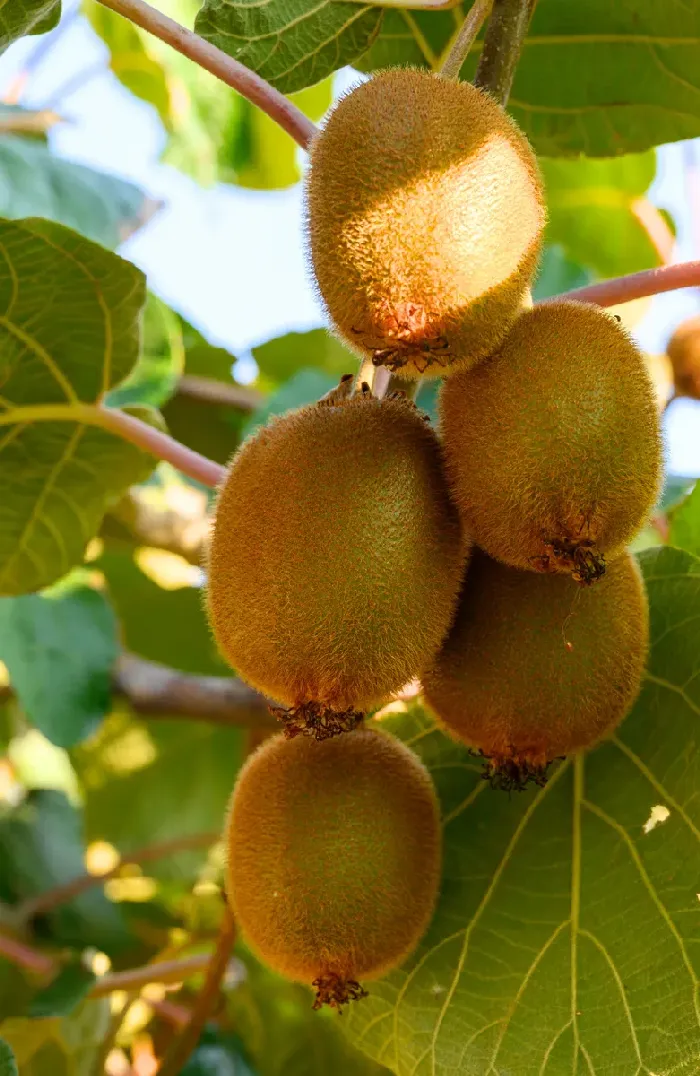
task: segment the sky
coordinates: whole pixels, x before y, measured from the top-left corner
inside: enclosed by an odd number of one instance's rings
[[[150,288],[202,330],[214,343],[228,347],[241,360],[236,371],[242,377],[251,372],[250,347],[292,329],[301,331],[324,324],[304,256],[300,186],[278,192],[255,192],[223,184],[204,190],[192,179],[159,161],[166,137],[155,110],[126,91],[107,67],[100,71],[99,64],[107,61],[107,50],[82,17],[69,26],[28,82],[20,103],[30,107],[53,105],[67,121],[54,127],[49,138],[55,153],[135,181],[152,197],[164,203],[152,221],[120,248],[120,252],[146,272]],[[657,177],[649,194],[653,202],[671,212],[678,228],[676,260],[700,258],[700,142],[664,146],[658,153]],[[700,476],[700,404],[679,399],[667,412],[666,438],[668,470],[679,475]],[[634,332],[647,351],[661,352],[676,323],[700,310],[700,289],[688,289],[655,298],[649,312]],[[28,39],[16,43],[0,59],[0,96],[42,38]],[[689,152],[695,155],[696,213],[693,221],[685,165]],[[70,94],[55,95],[78,71],[99,71]],[[359,76],[347,69],[337,75],[336,90],[346,86]]]

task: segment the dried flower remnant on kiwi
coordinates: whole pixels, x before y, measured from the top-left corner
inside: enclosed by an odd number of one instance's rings
[[[312,1008],[316,1010],[320,1009],[325,1005],[335,1009],[341,1015],[343,1006],[369,996],[368,992],[356,980],[346,979],[336,973],[328,973],[312,981],[312,987],[316,989],[316,995]]]
[[[287,737],[310,736],[322,741],[358,728],[366,711],[382,704],[428,665],[449,629],[469,548],[447,490],[439,441],[414,404],[399,393],[378,400],[365,383],[355,392],[353,376],[347,375],[321,401],[275,419],[245,442],[234,458],[218,497],[209,555],[208,609],[216,640],[224,656],[240,676],[270,698]]]
[[[313,144],[306,186],[309,247],[320,295],[337,330],[352,348],[405,377],[439,376],[456,366],[470,366],[492,352],[503,340],[519,312],[535,272],[545,220],[544,195],[534,153],[516,124],[490,96],[468,83],[455,83],[417,69],[397,68],[378,73],[340,100]]]

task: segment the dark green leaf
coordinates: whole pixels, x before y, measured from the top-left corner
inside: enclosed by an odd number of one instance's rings
[[[695,940],[700,929],[697,864],[700,833],[698,718],[700,707],[698,612],[700,605],[700,560],[672,548],[650,550],[640,556],[650,598],[652,651],[640,699],[616,734],[588,755],[559,764],[545,788],[508,798],[481,780],[478,762],[461,746],[448,740],[418,709],[395,722],[394,729],[422,755],[436,782],[442,805],[445,850],[442,889],[435,917],[421,945],[398,972],[370,987],[371,995],[346,1015],[350,1032],[361,1047],[398,1073],[420,1076],[544,1076],[695,1073],[700,1052],[700,953]]]
[[[181,836],[219,830],[242,756],[243,735],[240,730],[212,726],[201,722],[159,721],[145,725],[119,713],[105,723],[98,738],[74,750],[73,761],[85,787],[85,809],[89,840],[108,840],[124,854],[154,842],[170,840]],[[191,879],[207,854],[204,847],[200,852],[188,851],[149,864],[148,873],[159,879]]]
[[[262,406],[251,415],[244,426],[244,435],[248,436],[256,429],[267,423],[272,416],[316,401],[338,383],[339,378],[317,369],[304,368],[299,370],[279,389],[268,397]]]
[[[0,1076],[18,1076],[18,1071],[13,1051],[8,1044],[4,1040],[0,1039]]]
[[[609,159],[580,158],[576,160],[541,158],[540,163],[546,187],[548,215],[547,241],[561,245],[567,257],[576,263],[589,267],[602,277],[621,275],[656,266],[662,259],[638,211],[643,196],[653,181],[656,169],[655,154],[651,152]],[[644,202],[646,214],[659,214],[649,202]]]
[[[700,557],[700,483],[697,483],[684,500],[669,513],[670,523],[670,531],[669,540],[671,544]]]
[[[0,658],[7,666],[12,684],[28,717],[50,741],[62,747],[69,747],[91,734],[111,707],[111,674],[117,655],[117,635],[114,615],[103,595],[88,586],[78,585],[55,594],[31,595],[0,599]]]
[[[98,529],[108,502],[152,471],[154,460],[110,433],[84,423],[83,404],[93,404],[129,374],[139,353],[140,313],[145,298],[144,277],[134,266],[60,225],[35,218],[22,222],[0,221],[0,241],[4,255],[0,261],[0,486],[4,492],[0,509],[0,595],[14,595],[40,589],[60,577],[81,559],[86,545]]]
[[[157,207],[137,186],[114,176],[54,156],[46,144],[35,139],[6,134],[0,136],[0,171],[3,175],[3,183],[0,189],[0,216],[12,219],[27,217],[43,217],[71,227],[85,236],[109,248],[115,248],[148,221]]]
[[[181,1071],[180,1076],[257,1076],[246,1060],[237,1037],[215,1030],[206,1029],[196,1049]]]
[[[81,815],[62,793],[51,790],[36,790],[29,793],[24,803],[0,819],[0,871],[15,903],[72,880],[85,872],[84,857],[83,823]],[[110,954],[124,950],[131,943],[120,909],[108,900],[100,888],[95,887],[50,911],[43,917],[48,935],[55,943],[82,948],[89,944]]]
[[[378,32],[382,17],[382,10],[339,0],[324,0],[320,5],[304,0],[270,0],[262,7],[247,0],[229,0],[225,4],[214,0],[206,0],[195,22],[195,29],[203,37],[260,74],[285,94],[317,84],[339,68],[354,61],[368,49]]]
[[[544,250],[535,283],[532,290],[534,302],[538,302],[550,297],[585,285],[591,282],[593,275],[589,270],[568,259],[560,245],[547,245]]]
[[[272,382],[284,383],[294,374],[302,368],[315,368],[338,378],[346,373],[355,371],[358,365],[358,358],[334,336],[324,329],[316,329],[304,333],[290,332],[281,337],[274,338],[252,349],[253,356],[262,374]]]
[[[53,29],[59,21],[61,12],[60,0],[6,0],[0,11],[0,54],[13,42],[24,35],[41,34]]]
[[[83,965],[78,959],[63,967],[52,983],[33,997],[28,1016],[34,1018],[67,1016],[80,1004],[96,981],[96,976]]]
[[[106,404],[111,407],[125,407],[140,405],[159,408],[172,396],[184,366],[184,349],[179,316],[153,294],[149,292],[144,310],[142,353],[130,375],[106,396]]]

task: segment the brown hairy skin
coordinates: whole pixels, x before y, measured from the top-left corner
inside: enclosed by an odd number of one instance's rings
[[[643,356],[617,320],[595,307],[573,302],[548,302],[522,314],[499,352],[472,370],[458,371],[440,389],[440,421],[448,476],[455,502],[477,545],[506,564],[535,571],[568,573],[582,583],[592,583],[603,574],[605,562],[621,552],[648,518],[657,499],[662,477],[662,445],[654,390]]]
[[[423,678],[426,701],[449,733],[482,753],[487,760],[487,775],[497,787],[520,788],[530,779],[543,784],[547,765],[552,759],[591,747],[615,728],[630,709],[638,693],[648,650],[648,607],[643,582],[635,560],[626,553],[609,565],[607,572],[595,587],[583,588],[562,575],[541,576],[507,567],[479,552],[474,555],[455,624],[438,657]]]
[[[282,975],[317,987],[317,1006],[324,1003],[337,1007],[365,993],[358,981],[378,978],[402,962],[419,942],[432,916],[439,885],[441,846],[438,803],[430,776],[415,754],[396,739],[375,729],[362,729],[349,736],[320,743],[301,737],[290,741],[279,735],[266,741],[241,769],[231,800],[225,831],[228,898],[247,942],[262,960]]]
[[[313,144],[306,186],[309,247],[320,295],[338,331],[352,348],[409,377],[441,375],[454,363],[468,366],[491,353],[505,336],[520,307],[535,272],[545,218],[543,192],[535,157],[524,135],[494,100],[468,83],[450,82],[425,71],[398,68],[379,73],[341,99]]]
[[[358,713],[380,704],[421,672],[435,654],[449,628],[454,613],[468,548],[446,489],[439,442],[414,405],[401,398],[378,399],[365,395],[329,400],[288,413],[253,435],[234,456],[218,498],[209,550],[207,610],[220,651],[241,677],[265,694],[294,710],[291,733],[306,724],[321,737],[354,727]]]
[[[667,354],[672,364],[675,388],[677,395],[700,400],[700,316],[696,316],[682,322],[676,329],[667,346]]]

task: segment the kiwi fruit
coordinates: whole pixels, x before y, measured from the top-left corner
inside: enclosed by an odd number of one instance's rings
[[[353,728],[365,711],[379,705],[421,672],[436,652],[452,623],[468,548],[446,488],[438,439],[414,404],[399,395],[377,400],[368,390],[346,397],[344,383],[326,399],[275,419],[248,439],[233,458],[218,495],[208,554],[208,613],[220,652],[243,679],[282,706],[277,712],[291,735],[302,731],[320,738]]]
[[[550,760],[591,747],[617,726],[632,706],[639,690],[648,648],[648,611],[644,586],[635,560],[627,552],[614,561],[596,588],[581,588],[570,578],[560,575],[540,576],[501,565],[478,550],[473,558],[455,624],[436,660],[422,678],[426,701],[446,731],[484,755],[487,775],[496,787],[521,789],[530,781],[543,784]]]
[[[662,471],[661,439],[655,393],[643,356],[619,322],[598,308],[577,302],[553,301],[523,312],[498,352],[473,369],[457,371],[441,385],[439,408],[447,471],[455,501],[477,545],[506,564],[535,571],[569,573],[580,583],[593,583],[605,571],[605,559],[618,555],[648,518],[659,493]]]
[[[329,739],[320,743],[301,737],[289,741],[279,734],[268,740],[244,763],[232,795],[226,825],[227,895],[246,942],[265,963],[289,979],[312,984],[317,990],[315,1008],[325,1003],[337,1007],[366,994],[358,980],[378,978],[401,963],[415,947],[429,924],[438,892],[441,854],[439,811],[431,778],[414,753],[391,735],[367,727],[341,739]]]
[[[408,377],[441,374],[454,362],[467,367],[492,352],[505,336],[527,294],[536,267],[545,219],[543,188],[534,155],[524,135],[495,100],[468,82],[452,82],[418,69],[395,68],[377,74],[341,99],[312,145],[306,184],[307,226],[310,254],[321,299],[340,336],[361,354]]]
[[[700,400],[700,315],[683,321],[676,329],[667,346],[667,354],[671,362],[673,370],[675,391],[677,395]]]

